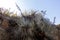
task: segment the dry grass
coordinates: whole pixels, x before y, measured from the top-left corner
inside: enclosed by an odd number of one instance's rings
[[[56,25],[51,24],[51,22],[45,18],[44,17],[40,12],[36,12],[34,11],[32,12],[33,11],[27,13],[32,13],[29,15],[23,15],[23,13],[21,17],[15,16],[10,16],[10,12],[8,11],[9,12],[5,11],[4,13],[0,12],[0,40],[59,40],[58,37],[58,29],[54,26]],[[59,35],[59,37],[60,37],[60,36]]]

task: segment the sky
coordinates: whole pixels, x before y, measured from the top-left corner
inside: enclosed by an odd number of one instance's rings
[[[17,3],[22,11],[27,10],[31,10],[31,9],[35,10],[39,10],[39,11],[43,10],[47,10],[46,15],[46,17],[50,19],[50,21],[54,22],[53,21],[54,17],[56,17],[55,24],[59,24],[60,22],[60,17],[59,19],[60,15],[60,0],[0,0],[0,7],[4,7],[8,9],[11,8],[12,8],[13,11],[18,11],[18,9],[16,7],[15,3]]]
[[[46,17],[50,19],[50,21],[54,22],[53,21],[55,16],[56,17],[55,24],[59,24],[60,22],[60,0],[17,0],[17,3],[21,9],[22,10],[26,10],[24,9],[28,10],[32,10],[31,9],[42,11],[40,10],[47,10],[46,15]]]

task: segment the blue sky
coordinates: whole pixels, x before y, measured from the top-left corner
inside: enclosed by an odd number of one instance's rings
[[[50,19],[50,21],[54,22],[53,21],[53,18],[56,17],[56,24],[59,24],[60,22],[60,17],[59,19],[60,15],[60,0],[0,0],[0,7],[3,7],[8,9],[11,8],[11,11],[16,11],[14,12],[18,11],[17,15],[18,14],[19,15],[20,14],[17,8],[16,9],[15,1],[17,3],[22,11],[27,10],[31,10],[32,9],[41,11],[42,10],[47,10],[46,15],[47,13],[46,17]]]
[[[46,15],[47,13],[46,17],[47,15],[47,18],[51,19],[49,20],[53,22],[53,18],[56,17],[56,24],[59,24],[60,22],[60,0],[17,0],[17,3],[21,9],[22,10],[26,10],[24,9],[29,10],[33,9],[38,10],[47,10]]]

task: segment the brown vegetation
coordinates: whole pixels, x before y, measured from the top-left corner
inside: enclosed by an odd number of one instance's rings
[[[4,12],[3,15],[1,11],[0,16],[0,40],[59,40],[58,37],[59,39],[60,35],[58,32],[57,26],[56,28],[55,25],[51,24],[50,21],[49,21],[43,17],[41,13],[35,14],[31,13],[33,14],[25,16],[23,15],[22,17],[18,17],[17,15],[17,17],[11,16],[8,15],[8,17],[5,13],[7,12]],[[9,13],[9,12],[8,11],[8,13]],[[60,31],[59,30],[59,32],[60,32]]]

